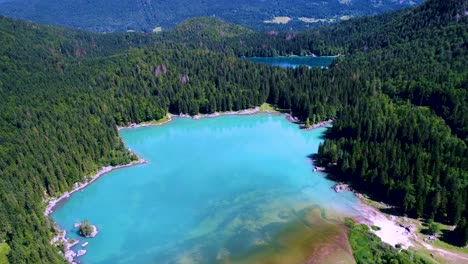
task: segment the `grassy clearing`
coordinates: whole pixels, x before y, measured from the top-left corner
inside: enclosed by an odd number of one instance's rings
[[[281,24],[287,24],[290,20],[291,22],[292,18],[285,16],[281,16],[279,17],[275,17],[271,20],[265,20],[264,23],[268,23]]]
[[[162,118],[158,120],[148,121],[150,122],[144,122],[146,123],[155,125],[159,125],[167,122],[171,120],[170,116],[168,115],[167,115]]]
[[[369,227],[363,224],[357,224],[353,219],[349,218],[344,221],[349,230],[349,240],[355,259],[358,264],[371,263],[433,263],[430,259],[425,256],[420,256],[409,250],[398,250],[382,242],[380,238],[370,231]]]
[[[10,251],[10,248],[8,244],[6,243],[0,243],[0,264],[9,264],[8,257],[7,257]]]
[[[428,244],[436,248],[443,249],[451,252],[456,253],[468,254],[468,248],[465,248],[454,246],[439,239]],[[447,233],[452,231],[452,226],[446,225],[442,223],[436,223],[438,224],[440,228],[440,232],[438,232],[439,234],[443,233]],[[419,234],[423,234],[423,232],[427,231],[427,224],[418,221],[417,227],[417,231]],[[428,235],[423,235],[424,237]]]
[[[431,254],[432,252],[426,249],[422,248],[421,249],[417,249],[415,255],[427,262],[429,263],[440,264],[449,264],[450,262],[437,256],[433,257],[431,257]]]
[[[285,109],[279,108],[273,105],[266,103],[265,103],[260,106],[260,111],[274,111],[284,113],[290,113],[291,110],[289,109]]]
[[[457,252],[461,253],[468,254],[468,248],[463,248],[454,246],[440,240],[437,240],[431,243],[432,246],[443,249],[450,251]]]
[[[267,103],[265,103],[260,106],[260,111],[276,111],[276,108],[271,105]]]

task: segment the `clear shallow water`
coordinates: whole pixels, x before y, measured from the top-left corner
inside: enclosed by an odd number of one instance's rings
[[[73,237],[79,238],[73,226],[76,221],[88,219],[100,229],[98,236],[92,239],[81,239],[80,244],[88,240],[87,254],[79,259],[83,263],[212,263],[247,254],[260,245],[275,243],[275,236],[287,225],[298,220],[307,208],[318,207],[328,215],[351,215],[357,213],[352,207],[359,201],[350,193],[335,193],[331,187],[334,183],[326,179],[322,173],[313,173],[313,165],[307,156],[317,151],[324,128],[304,132],[280,115],[254,115],[250,116],[224,116],[216,118],[196,120],[179,118],[164,126],[122,130],[121,134],[127,146],[149,162],[146,164],[117,170],[103,176],[98,181],[72,196],[64,205],[53,213],[52,218]]]
[[[320,57],[304,56],[300,56],[286,57],[282,56],[280,57],[253,57],[245,58],[250,61],[258,63],[268,64],[273,66],[277,66],[285,68],[294,68],[300,66],[307,66],[310,68],[314,67],[325,68],[329,66],[337,57]]]

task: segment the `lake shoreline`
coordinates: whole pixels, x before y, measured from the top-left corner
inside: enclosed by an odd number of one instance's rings
[[[381,209],[392,209],[393,207],[387,204],[373,200],[364,193],[359,192],[352,188],[352,184],[348,182],[344,182],[329,175],[334,175],[324,167],[316,167],[315,171],[320,171],[325,172],[330,180],[337,183],[332,187],[336,193],[345,192],[351,192],[358,199],[359,203],[355,208],[361,215],[351,217],[359,223],[367,225],[371,231],[381,239],[383,243],[390,245],[395,248],[398,243],[403,249],[408,249],[414,246],[415,230],[413,226],[409,225],[404,225],[403,222],[407,222],[405,217],[400,217],[382,212]],[[373,230],[371,226],[378,226],[380,230]]]
[[[415,233],[416,229],[411,225],[403,225],[400,218],[404,219],[407,217],[400,217],[390,214],[382,213],[381,208],[393,208],[385,203],[380,203],[381,209],[372,203],[379,203],[373,200],[361,193],[358,193],[353,191],[360,202],[358,209],[362,214],[354,219],[360,223],[369,226],[370,230],[382,240],[382,243],[385,243],[395,248],[399,245],[403,249],[408,249],[415,246],[413,242],[415,238]],[[377,226],[380,230],[373,230],[371,226]]]
[[[167,115],[168,119],[162,122],[153,121],[140,123],[132,123],[126,126],[117,126],[117,131],[128,129],[146,127],[160,126],[165,125],[171,122],[176,118],[191,118],[195,120],[198,120],[206,118],[213,118],[225,116],[240,116],[262,114],[284,115],[289,122],[300,125],[300,129],[307,131],[327,126],[333,123],[336,120],[333,118],[313,124],[309,127],[305,127],[303,122],[297,118],[288,113],[284,113],[276,110],[264,110],[259,107],[255,107],[255,108],[239,110],[240,111],[235,111],[217,112],[209,114],[198,114],[193,116],[186,114],[180,114],[176,115],[170,113]]]
[[[425,219],[416,219],[403,215],[392,213],[391,211],[395,210],[395,206],[374,200],[366,195],[350,189],[361,202],[357,209],[361,212],[362,216],[353,218],[358,222],[369,226],[371,232],[381,238],[382,242],[397,248],[396,245],[399,244],[402,249],[408,249],[423,255],[427,255],[432,260],[439,260],[443,263],[465,263],[468,259],[468,253],[455,250],[456,248],[463,249],[460,247],[456,247],[448,248],[438,243],[444,243],[439,235],[432,235],[421,232],[425,227]],[[377,226],[380,230],[373,230],[371,226]],[[435,238],[432,241],[431,237]]]
[[[261,110],[259,106],[254,108],[235,111],[217,112],[209,114],[198,114],[193,116],[186,114],[167,114],[168,120],[161,122],[152,122],[154,121],[139,123],[132,123],[126,126],[117,126],[118,131],[126,129],[145,127],[160,126],[170,123],[175,118],[191,118],[195,120],[199,120],[205,118],[214,118],[222,116],[237,115],[241,116],[242,115],[250,115],[266,113],[267,114],[281,114],[281,112],[275,111],[265,110]]]
[[[86,181],[80,182],[76,182],[72,190],[65,193],[58,197],[52,197],[43,201],[47,203],[47,205],[44,214],[48,218],[53,212],[55,208],[62,200],[66,200],[68,198],[74,193],[78,191],[83,189],[95,181],[100,177],[114,170],[118,169],[132,166],[146,163],[146,161],[139,157],[138,160],[130,162],[130,163],[113,166],[107,166],[103,167],[94,175],[89,179],[84,180]]]
[[[145,160],[138,156],[138,160],[125,164],[114,166],[107,166],[103,167],[95,174],[90,178],[85,178],[84,181],[75,183],[72,190],[68,191],[57,197],[52,197],[44,200],[47,205],[44,211],[44,215],[46,218],[51,220],[57,233],[50,242],[54,245],[63,244],[64,252],[64,258],[70,263],[75,263],[74,259],[78,257],[77,253],[71,249],[75,246],[78,245],[80,241],[67,238],[65,229],[62,228],[55,223],[51,216],[57,206],[61,205],[76,192],[85,188],[94,182],[102,176],[114,170],[118,169],[146,163]],[[141,123],[140,124],[134,123],[127,126],[117,126],[118,131],[126,129],[157,126],[165,125],[171,122],[176,118],[191,118],[195,120],[198,120],[206,118],[214,118],[224,116],[239,116],[263,114],[282,115],[290,122],[299,125],[300,129],[308,131],[314,129],[326,126],[330,124],[334,121],[332,119],[317,123],[308,128],[304,127],[302,122],[297,118],[288,113],[284,113],[274,110],[266,110],[259,107],[241,110],[237,111],[217,112],[210,114],[201,114],[193,116],[186,114],[172,115],[174,114],[167,114],[167,120],[160,122],[156,121]]]
[[[146,161],[138,156],[138,159],[129,163],[113,166],[107,166],[103,167],[95,174],[91,178],[87,178],[82,182],[76,182],[72,190],[65,193],[58,197],[52,197],[43,201],[47,203],[47,205],[44,211],[44,216],[49,219],[53,222],[54,228],[57,233],[50,242],[53,245],[57,245],[62,244],[64,249],[63,255],[66,261],[70,263],[75,263],[73,258],[78,257],[76,253],[71,249],[78,244],[79,244],[79,240],[71,240],[66,237],[66,231],[59,226],[55,222],[51,217],[51,215],[58,206],[69,198],[76,192],[85,188],[94,182],[102,176],[112,171],[123,168],[129,167],[146,163]]]

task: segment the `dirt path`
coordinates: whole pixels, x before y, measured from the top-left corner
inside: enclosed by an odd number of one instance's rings
[[[428,250],[437,252],[442,255],[443,258],[449,260],[453,260],[453,263],[468,263],[468,255],[461,253],[456,253],[452,252],[439,248],[433,246],[426,243],[422,241],[418,241],[422,246]]]
[[[374,225],[381,228],[381,230],[373,232],[382,239],[382,241],[387,243],[393,246],[397,243],[402,244],[402,248],[413,248],[417,251],[419,247],[420,250],[425,249],[434,255],[435,259],[439,258],[444,263],[468,264],[468,254],[460,252],[443,249],[427,243],[423,240],[423,237],[419,236],[417,232],[408,230],[407,231],[403,226],[416,226],[420,224],[413,222],[408,222],[408,219],[392,215],[388,215],[383,213],[377,208],[371,205],[365,204],[365,199],[361,198],[362,203],[359,208],[363,215],[357,219],[360,222],[369,225],[369,226]],[[405,224],[402,226],[401,222]]]

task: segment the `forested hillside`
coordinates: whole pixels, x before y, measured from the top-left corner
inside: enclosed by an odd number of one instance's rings
[[[321,70],[272,68],[205,50],[189,50],[174,44],[155,41],[144,48],[137,48],[141,44],[153,41],[152,36],[136,35],[103,35],[80,32],[66,32],[60,29],[2,18],[1,22],[0,93],[2,100],[0,107],[1,174],[0,189],[0,239],[5,240],[11,248],[10,263],[52,263],[61,260],[49,243],[51,227],[43,215],[43,198],[57,195],[72,188],[74,183],[83,180],[83,175],[89,175],[104,165],[126,163],[133,158],[123,146],[116,131],[116,125],[162,118],[167,112],[192,114],[241,109],[258,105],[266,101],[276,104],[283,108],[291,108],[294,114],[303,118],[315,114],[318,121],[335,115],[342,99],[358,92],[355,82],[343,77],[347,74]],[[340,80],[333,81],[331,76],[341,74]]]
[[[184,20],[192,17],[207,16],[216,17],[254,29],[264,31],[272,29],[287,31],[291,29],[297,30],[331,23],[353,17],[371,15],[390,11],[415,5],[423,2],[423,0],[332,0],[325,1],[313,0],[283,0],[275,1],[253,0],[240,0],[236,1],[216,0],[202,1],[198,0],[144,1],[123,0],[117,1],[104,0],[82,1],[65,0],[61,1],[47,0],[0,0],[0,14],[39,22],[89,30],[107,32],[132,30],[150,32],[157,27],[172,28]],[[281,19],[276,22],[275,17],[287,17],[290,21]],[[264,21],[273,21],[269,23]]]
[[[359,188],[398,206],[406,213],[459,224],[455,231],[462,245],[468,240],[467,207],[468,196],[467,103],[468,28],[467,3],[463,0],[438,1],[432,0],[420,7],[376,17],[359,19],[298,34],[270,34],[256,33],[234,25],[207,18],[190,20],[172,31],[161,34],[97,34],[39,25],[0,17],[0,152],[0,241],[4,240],[11,248],[9,256],[10,263],[57,263],[63,261],[49,243],[52,228],[43,214],[43,198],[60,194],[104,165],[125,163],[134,158],[124,147],[118,136],[115,125],[159,119],[168,112],[193,114],[247,108],[267,102],[288,110],[300,118],[318,121],[337,116],[338,120],[328,134],[319,154],[320,160]],[[244,55],[307,54],[345,53],[329,70],[300,68],[283,69],[254,64],[237,57]]]
[[[425,5],[411,12],[401,12],[397,20],[381,25],[389,33],[380,40],[372,38],[374,42],[365,47],[356,40],[350,42],[352,61],[359,62],[361,69],[381,69],[374,71],[356,71],[357,75],[367,76],[368,81],[365,86],[369,88],[374,96],[357,100],[340,111],[338,120],[328,132],[325,141],[319,150],[319,161],[328,166],[340,180],[350,181],[354,187],[385,201],[398,206],[401,211],[415,217],[422,217],[459,225],[454,236],[457,243],[466,244],[468,235],[467,219],[468,177],[468,95],[467,16],[462,13],[467,7],[467,1],[430,1]],[[368,36],[378,36],[378,31]]]

